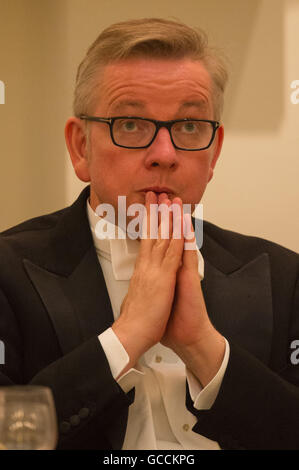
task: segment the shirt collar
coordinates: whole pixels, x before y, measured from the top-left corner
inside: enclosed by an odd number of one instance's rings
[[[118,227],[118,229],[122,234],[122,238],[114,239],[108,238],[108,233],[115,229],[114,225],[105,219],[107,226],[107,237],[103,239],[98,237],[97,234],[96,226],[100,219],[100,217],[94,212],[87,199],[87,213],[94,244],[97,254],[103,257],[111,262],[114,276],[116,280],[130,280],[134,272],[136,259],[140,248],[140,241],[131,239],[125,236],[124,232]],[[197,247],[198,263],[198,268],[201,279],[204,277],[204,261],[200,252]]]

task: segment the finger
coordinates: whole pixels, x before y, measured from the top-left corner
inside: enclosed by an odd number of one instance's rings
[[[163,204],[166,204],[166,202],[168,199],[168,197],[166,193],[160,193],[158,197],[158,209],[159,207],[158,214],[158,226],[160,226],[162,218],[163,205],[161,208],[162,203]]]
[[[158,197],[158,204],[160,204],[166,201],[167,200],[169,200],[167,193],[160,193]]]
[[[173,238],[178,239],[184,238],[183,223],[183,207],[181,198],[175,197],[172,202],[173,222]]]
[[[145,210],[142,223],[142,235],[140,245],[140,249],[139,253],[141,257],[142,256],[149,255],[152,249],[152,247],[155,241],[155,230],[157,233],[157,197],[155,193],[150,191],[145,194]]]
[[[182,200],[179,198],[175,198],[172,202],[172,206],[173,210],[172,215],[173,216],[172,221],[173,227],[172,237],[169,244],[165,258],[165,265],[170,269],[178,269],[182,263],[182,257],[184,244],[183,227],[183,211]]]
[[[171,202],[167,196],[159,199],[160,202],[163,201],[159,206],[159,217],[158,236],[156,242],[153,247],[153,251],[154,257],[153,262],[160,264],[162,262],[169,244],[170,239],[172,235],[172,215],[170,207],[171,207]]]
[[[169,238],[169,234],[170,230],[167,230],[167,226],[168,227],[170,222],[169,219],[171,219],[171,215],[169,209],[171,202],[168,197],[169,196],[165,193],[161,193],[158,197],[158,230],[157,235],[158,233],[158,238],[162,239]]]
[[[183,266],[190,268],[198,270],[198,258],[196,240],[195,234],[192,222],[191,214],[186,213],[184,216],[184,236],[185,242],[184,241]]]
[[[172,218],[171,201],[167,198],[163,200],[163,201],[159,206],[159,211],[161,218],[160,217],[159,232],[159,237],[164,240],[169,240],[172,236]]]

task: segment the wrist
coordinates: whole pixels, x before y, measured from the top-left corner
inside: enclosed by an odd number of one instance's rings
[[[176,352],[185,364],[188,369],[197,377],[203,387],[205,387],[213,378],[217,373],[220,368],[224,358],[226,345],[225,338],[215,329],[208,334],[194,342],[176,348]]]
[[[111,327],[117,337],[126,351],[129,357],[129,363],[126,368],[127,369],[134,367],[138,360],[151,346],[145,338],[137,332],[136,323],[134,326],[124,321],[120,318],[113,323]]]

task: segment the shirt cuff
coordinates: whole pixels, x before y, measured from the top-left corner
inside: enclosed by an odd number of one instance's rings
[[[198,380],[190,370],[186,368],[186,375],[189,388],[190,395],[194,403],[193,405],[195,409],[201,410],[206,409],[210,409],[215,401],[221,386],[222,382],[227,366],[229,358],[230,350],[228,341],[225,339],[226,346],[225,351],[224,357],[221,365],[217,373],[209,383],[203,388]]]
[[[129,356],[126,351],[119,339],[111,327],[110,327],[98,336],[98,338],[104,351],[109,364],[112,375],[115,380],[120,374],[122,370],[126,367],[129,362]],[[140,376],[145,374],[140,370],[138,370],[138,364],[136,368],[130,368],[127,372],[117,379],[118,384],[119,384],[125,393],[132,389],[135,385]]]

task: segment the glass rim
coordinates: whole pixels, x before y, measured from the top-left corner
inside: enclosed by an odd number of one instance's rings
[[[107,118],[95,116],[91,116],[82,114],[78,117],[83,120],[109,124],[111,140],[116,146],[129,149],[144,149],[149,147],[154,141],[160,129],[164,126],[168,131],[173,145],[177,150],[194,151],[200,151],[209,148],[213,142],[217,131],[220,126],[220,122],[218,121],[206,119],[184,118],[166,121],[162,121],[138,116],[118,116]],[[155,128],[153,134],[149,139],[148,144],[138,145],[124,145],[123,143],[119,143],[117,137],[115,140],[115,132],[114,125],[116,121],[122,119],[146,121],[153,124]],[[172,133],[172,127],[179,122],[202,122],[210,124],[211,128],[211,135],[206,145],[199,147],[183,147],[175,143]]]
[[[32,385],[34,384],[26,385],[21,385],[17,384],[19,385],[10,385],[0,386],[0,394],[3,392],[22,393],[34,392],[37,393],[42,392],[46,392],[52,394],[52,389],[51,391],[50,387],[39,385]]]

